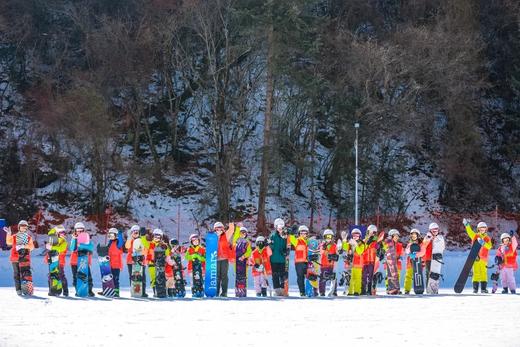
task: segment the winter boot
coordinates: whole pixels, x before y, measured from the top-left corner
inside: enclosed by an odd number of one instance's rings
[[[168,288],[167,291],[168,297],[173,297],[174,295],[174,289],[172,288]]]
[[[256,293],[256,297],[260,297],[263,295],[260,293]]]
[[[157,297],[156,293],[156,289],[155,286],[151,289],[153,289],[153,297]]]
[[[267,297],[267,288],[261,288],[261,296],[266,297]]]
[[[511,294],[516,294],[516,290],[514,289],[512,289],[510,290]]]
[[[480,282],[473,282],[473,293],[476,293],[474,294],[478,293],[479,283]]]
[[[481,293],[488,293],[487,288],[487,282],[481,282]]]
[[[502,291],[502,294],[507,294],[508,292],[508,287],[504,287]]]

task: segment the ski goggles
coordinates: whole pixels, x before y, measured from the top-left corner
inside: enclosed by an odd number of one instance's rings
[[[326,240],[332,240],[333,239],[333,235],[325,235],[324,238]]]

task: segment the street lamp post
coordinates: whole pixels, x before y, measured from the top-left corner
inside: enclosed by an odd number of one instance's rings
[[[355,123],[354,125],[356,134],[355,141],[355,225],[359,225],[359,219],[358,190],[358,177],[359,173],[358,164],[358,135],[359,123]]]

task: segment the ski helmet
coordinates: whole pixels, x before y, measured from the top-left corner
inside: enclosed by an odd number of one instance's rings
[[[81,222],[77,222],[76,224],[75,222],[74,228],[75,230],[80,229],[85,229],[85,225]]]
[[[140,230],[140,229],[139,225],[133,225],[130,229],[130,233],[139,232]]]
[[[334,236],[334,232],[330,229],[325,229],[323,232],[323,237],[330,235],[330,236]]]
[[[439,229],[439,225],[436,223],[430,223],[429,228],[429,230],[435,229]]]
[[[263,242],[265,242],[265,237],[261,236],[260,236],[256,238],[256,243]]]
[[[215,224],[214,222],[213,229],[216,230],[218,228],[224,228],[224,224],[221,222],[216,222]]]
[[[172,248],[177,246],[179,245],[179,241],[177,239],[173,238],[171,239],[170,239],[169,243]]]
[[[304,225],[302,225],[298,227],[298,232],[301,233],[303,232],[308,233],[309,231],[308,227]]]
[[[158,236],[162,237],[164,234],[164,233],[161,229],[155,228],[157,229],[154,229],[152,235],[153,233],[154,238],[156,236]]]
[[[393,235],[397,235],[399,236],[400,234],[398,230],[396,229],[391,229],[388,234],[391,237],[395,236]]]
[[[373,225],[369,225],[367,229],[368,232],[374,231],[372,232],[377,232],[378,230],[377,226],[376,226],[372,224]]]
[[[488,228],[487,224],[484,222],[479,222],[477,226],[477,229],[484,228]]]
[[[362,234],[362,233],[360,229],[356,228],[354,228],[351,232],[351,236],[355,235],[353,234],[358,234],[360,237]]]
[[[118,233],[118,229],[114,228],[110,228],[108,231],[109,236],[111,234],[117,235]]]
[[[20,220],[18,224],[19,228],[21,226],[26,226],[28,227],[29,225],[27,221],[25,220]]]
[[[421,232],[418,230],[420,229],[414,229],[416,228],[410,230],[410,236],[412,233],[416,233],[418,237],[419,236],[421,235]]]
[[[274,226],[276,230],[278,227],[284,228],[285,227],[285,223],[282,218],[278,218],[274,220]]]
[[[264,248],[266,243],[265,238],[266,237],[261,236],[257,237],[257,238],[255,242],[256,246],[260,249],[262,249]]]
[[[501,241],[506,238],[507,238],[511,239],[511,235],[508,233],[502,233],[500,237],[500,239]]]
[[[242,226],[241,228],[240,226],[240,233],[244,233],[246,234],[248,233],[248,229],[246,227]]]
[[[192,242],[194,241],[192,240],[198,240],[200,239],[199,235],[194,233],[195,234],[191,234],[189,238],[189,241]]]

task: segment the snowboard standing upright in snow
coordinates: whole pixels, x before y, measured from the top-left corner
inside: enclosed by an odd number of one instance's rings
[[[206,250],[206,264],[205,273],[204,292],[207,297],[213,297],[217,296],[217,271],[218,249],[218,237],[215,232],[211,231],[206,234],[205,242]]]
[[[186,250],[185,258],[188,262],[188,271],[192,270],[191,271],[192,275],[192,281],[191,285],[192,297],[196,298],[200,298],[204,296],[203,268],[203,262],[205,262],[206,256],[206,251],[204,247],[200,245],[200,238],[198,234],[192,234],[189,239],[190,241],[190,247]]]
[[[400,235],[396,229],[389,230],[389,237],[383,242],[385,242],[384,246],[386,251],[385,256],[386,260],[387,280],[387,293],[392,295],[399,294],[400,290],[399,276],[398,263],[398,253],[396,247],[396,243],[393,239],[394,235]]]
[[[421,248],[416,242],[410,246],[410,251],[413,275],[413,286],[415,294],[423,294],[425,288],[424,283],[422,263],[422,259],[417,255],[421,252]]]
[[[140,238],[133,239],[132,248],[132,261],[131,286],[131,297],[142,297],[144,293],[143,285],[144,267],[144,258],[143,251],[144,247]]]
[[[89,256],[93,250],[93,246],[90,240],[90,235],[85,231],[83,231],[78,234],[77,239],[73,239],[71,243],[72,248],[77,242],[77,252],[78,256],[77,269],[76,296],[81,297],[85,297],[89,295],[90,288],[89,287],[89,278],[91,275],[89,267]]]
[[[235,250],[235,262],[236,266],[235,287],[235,293],[236,297],[247,297],[247,263],[248,259],[251,254],[251,247],[250,243],[247,239],[247,229],[243,226],[239,228],[239,233],[232,238],[234,238],[233,242]]]
[[[305,282],[305,295],[308,297],[314,297],[318,295],[319,279],[320,275],[319,254],[319,243],[315,237],[311,237],[308,241],[307,268]]]
[[[114,297],[115,293],[115,286],[110,266],[110,259],[108,253],[108,246],[103,246],[99,244],[97,246],[98,259],[100,270],[102,286],[102,290],[101,294],[106,297]]]
[[[18,263],[19,263],[20,274],[21,282],[21,288],[22,294],[27,295],[33,295],[33,287],[31,266],[30,257],[30,253],[29,249],[25,248],[29,243],[29,234],[25,233],[18,232],[15,237],[16,237],[16,245],[19,257]]]
[[[48,264],[49,268],[49,295],[60,295],[63,289],[61,280],[60,276],[59,261],[59,252],[51,247],[58,246],[59,239],[54,228],[49,233],[48,247],[49,249],[47,255]]]
[[[160,298],[164,298],[167,296],[165,271],[166,261],[165,257],[166,257],[165,249],[160,245],[159,245],[154,248],[155,273],[155,285],[156,297]]]
[[[440,285],[441,271],[443,263],[443,254],[445,247],[445,242],[443,236],[439,234],[439,227],[435,228],[430,228],[430,230],[427,234],[425,238],[424,242],[431,242],[432,246],[432,256],[430,268],[429,276],[426,289],[427,294],[438,294]]]

